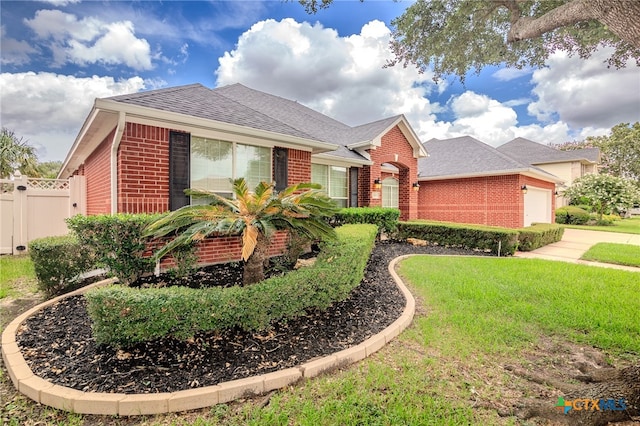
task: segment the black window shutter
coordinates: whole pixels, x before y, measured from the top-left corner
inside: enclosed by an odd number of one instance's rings
[[[170,198],[169,209],[173,211],[190,204],[190,197],[185,194],[184,190],[190,188],[190,134],[171,131],[169,141],[169,194]]]
[[[284,190],[288,185],[288,148],[275,147],[273,150],[274,160],[274,170],[275,190],[280,191]]]
[[[349,207],[358,207],[358,168],[352,166],[349,170]]]

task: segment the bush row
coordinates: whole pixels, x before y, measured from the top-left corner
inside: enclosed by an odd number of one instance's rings
[[[555,224],[533,224],[532,226],[519,229],[518,242],[519,240],[518,250],[523,251],[531,251],[544,246],[561,240],[564,232],[564,228]]]
[[[337,229],[338,240],[323,243],[323,247],[314,266],[298,270],[245,287],[194,289],[179,287],[140,289],[118,286],[112,286],[93,290],[87,293],[88,309],[96,342],[122,347],[167,336],[185,340],[198,332],[217,331],[237,327],[246,330],[262,330],[275,321],[299,316],[311,309],[325,309],[337,301],[344,300],[361,281],[377,234],[377,227],[370,225],[346,225]]]
[[[485,250],[497,255],[512,255],[518,247],[518,231],[513,229],[466,224],[426,221],[421,220],[408,222],[398,222],[398,238],[402,239],[411,238],[416,238],[443,245],[472,249]]]
[[[332,219],[332,225],[339,226],[346,224],[374,224],[378,226],[379,233],[392,233],[396,231],[400,214],[400,210],[393,208],[371,207],[360,207],[356,208],[344,208],[339,210]]]
[[[95,254],[89,249],[80,244],[74,236],[54,236],[34,240],[29,243],[29,249],[38,283],[38,288],[48,296],[67,291],[74,286],[79,275],[94,268],[95,262]]]

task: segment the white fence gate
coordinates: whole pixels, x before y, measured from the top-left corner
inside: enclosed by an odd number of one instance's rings
[[[0,179],[0,254],[22,254],[28,249],[28,242],[41,237],[65,235],[69,232],[64,219],[77,214],[86,214],[86,181],[84,176],[75,176],[66,180],[32,178],[22,176],[12,179]]]

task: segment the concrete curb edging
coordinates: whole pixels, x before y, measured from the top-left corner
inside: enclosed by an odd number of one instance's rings
[[[296,367],[210,386],[169,393],[139,394],[104,393],[84,392],[54,384],[34,375],[24,359],[16,342],[16,334],[20,326],[32,315],[64,298],[84,293],[93,288],[114,283],[114,279],[105,280],[44,302],[18,316],[4,330],[1,338],[3,359],[11,380],[18,391],[36,402],[56,408],[81,414],[112,415],[126,416],[159,414],[184,411],[208,407],[216,404],[229,402],[239,398],[262,394],[291,385],[306,378],[312,378],[359,361],[371,355],[383,347],[411,324],[415,311],[415,300],[394,270],[396,264],[411,254],[393,259],[388,266],[390,273],[406,300],[406,305],[400,317],[379,333],[359,344],[327,356],[309,361]]]

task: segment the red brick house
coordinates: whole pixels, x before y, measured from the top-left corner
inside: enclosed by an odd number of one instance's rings
[[[537,167],[519,161],[482,142],[470,137],[467,136],[445,140],[432,139],[424,143],[424,147],[429,153],[429,157],[419,159],[419,217],[425,219],[480,224],[513,228],[528,226],[532,223],[551,223],[555,221],[556,184],[562,183],[561,179]]]
[[[310,181],[322,184],[329,196],[342,206],[374,206],[391,205],[399,208],[403,219],[418,218],[418,194],[411,188],[417,181],[418,159],[428,155],[405,117],[401,115],[354,127],[349,126],[295,102],[236,84],[210,90],[199,83],[96,100],[63,164],[59,178],[82,174],[87,178],[87,214],[154,212],[174,210],[192,202],[183,192],[188,188],[204,188],[223,194],[230,193],[231,179],[245,177],[251,188],[261,181],[274,182],[277,190],[291,184]]]

